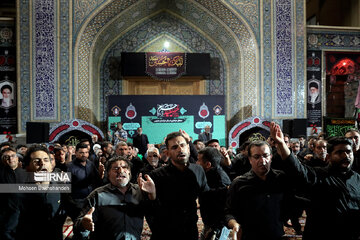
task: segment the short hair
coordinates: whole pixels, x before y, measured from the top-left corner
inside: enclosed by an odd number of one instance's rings
[[[1,90],[1,94],[2,93],[4,89],[9,89],[12,94],[12,87],[10,85],[6,84],[2,86],[0,92]]]
[[[194,141],[193,142],[194,146],[195,145],[199,142],[204,142],[202,140],[198,139]]]
[[[269,147],[270,153],[271,155],[272,153],[272,149],[268,142],[264,141],[262,141],[256,140],[258,141],[254,141],[249,144],[248,149],[248,156],[251,157],[251,148],[255,146],[256,147],[260,147],[266,145]]]
[[[216,142],[219,143],[219,140],[217,139],[212,139],[208,141],[205,143],[206,148],[209,144]]]
[[[287,137],[290,141],[290,135],[286,133],[282,134],[285,136],[283,137]]]
[[[23,160],[24,161],[24,165],[27,166],[30,164],[31,158],[30,158],[32,153],[39,151],[42,151],[48,154],[49,156],[50,154],[50,153],[48,149],[48,148],[43,145],[38,144],[34,144],[36,145],[33,145],[28,148]]]
[[[115,147],[116,148],[119,146],[128,146],[128,144],[126,142],[122,141],[121,141],[117,143]]]
[[[206,147],[200,150],[199,150],[198,154],[202,154],[202,159],[207,162],[210,162],[213,167],[215,167],[219,166],[222,159],[222,155],[216,148],[210,147]]]
[[[106,163],[106,170],[108,173],[111,169],[112,164],[115,162],[119,161],[123,161],[127,163],[129,167],[130,173],[131,171],[131,169],[132,165],[130,161],[131,160],[129,160],[124,156],[117,156],[110,158]]]
[[[292,144],[300,144],[300,140],[298,139],[291,139],[290,142]]]
[[[307,141],[309,141],[313,139],[317,140],[315,139],[319,138],[316,136],[311,135],[310,137],[309,135]]]
[[[133,143],[127,142],[127,144],[126,142],[127,146],[133,148],[133,146],[134,148]]]
[[[341,144],[350,145],[352,150],[353,144],[352,140],[349,139],[344,137],[333,137],[329,139],[327,143],[327,153],[330,154],[332,153],[335,147],[336,146]]]
[[[27,149],[27,146],[23,144],[20,144],[16,146],[16,150],[21,149],[19,148],[26,147]]]
[[[155,152],[159,155],[160,154],[159,149],[156,148],[156,147],[152,147],[148,149],[147,150],[145,155],[148,156],[148,153]]]
[[[107,147],[108,147],[109,144],[112,144],[108,141],[105,141],[101,143],[101,149],[103,150]]]
[[[55,147],[53,150],[54,154],[57,152],[63,151],[63,149],[59,147]]]
[[[85,138],[83,139],[81,139],[79,143],[82,143],[87,142],[91,143],[91,141],[89,139]]]
[[[315,148],[319,143],[323,142],[327,143],[328,141],[324,139],[318,139],[313,143]]]
[[[166,145],[162,144],[161,146],[160,144],[159,151],[161,154],[165,149],[166,151],[167,146],[166,148]]]
[[[5,152],[12,151],[16,153],[16,149],[15,148],[10,146],[10,147],[2,149],[0,153],[0,156],[2,156]]]
[[[81,142],[77,144],[76,147],[76,151],[80,150],[78,149],[86,148],[87,150],[88,146],[88,145],[82,142]]]
[[[186,139],[182,133],[178,132],[171,132],[173,133],[169,133],[166,137],[165,142],[165,144],[168,150],[169,145],[168,147],[169,142],[168,144],[168,142],[173,139],[180,136],[181,137],[183,137],[185,139],[186,143],[189,143],[187,139]]]
[[[5,146],[11,147],[13,145],[9,142],[4,142],[0,144],[0,148],[4,147]]]
[[[250,145],[251,141],[246,141],[239,147],[239,151],[244,151],[246,148],[247,147]]]

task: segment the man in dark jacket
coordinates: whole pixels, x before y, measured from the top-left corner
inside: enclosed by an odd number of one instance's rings
[[[342,239],[346,240],[357,239],[360,237],[360,230],[358,226],[360,219],[360,175],[352,170],[351,167],[354,159],[352,145],[352,141],[343,137],[337,137],[330,139],[327,144],[327,156],[329,164],[325,167],[318,168],[314,168],[301,164],[294,156],[286,146],[283,140],[283,135],[279,126],[275,123],[271,123],[270,130],[272,138],[276,141],[278,151],[286,165],[285,169],[286,173],[295,177],[294,183],[306,187],[310,195],[311,202],[307,216],[303,239]]]
[[[206,195],[204,194],[200,199],[200,205],[201,215],[205,226],[202,233],[201,239],[219,239],[223,226],[225,226],[224,219],[225,215],[224,210],[227,188],[231,183],[230,179],[224,170],[220,166],[220,162],[222,158],[221,153],[216,149],[211,147],[207,147],[202,149],[198,152],[198,159],[197,164],[203,167],[206,175],[207,181],[210,191]],[[212,237],[215,235],[215,238]]]

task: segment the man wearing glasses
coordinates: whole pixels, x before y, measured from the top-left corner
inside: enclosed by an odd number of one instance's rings
[[[248,152],[249,159],[251,166],[251,170],[245,174],[235,178],[231,185],[229,190],[225,209],[226,219],[229,228],[233,230],[233,234],[237,235],[237,239],[242,239],[252,240],[259,239],[281,239],[284,233],[283,228],[283,216],[282,218],[284,200],[286,199],[287,181],[283,172],[271,168],[271,164],[272,156],[271,149],[268,143],[264,141],[257,141],[249,143]]]

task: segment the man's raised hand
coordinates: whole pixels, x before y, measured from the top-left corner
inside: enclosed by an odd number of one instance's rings
[[[142,173],[139,173],[139,175],[137,179],[138,183],[139,186],[141,190],[148,193],[149,197],[150,200],[154,200],[156,197],[156,190],[155,185],[153,181],[150,177],[149,175],[145,174],[144,176],[146,180],[145,181],[142,177]]]

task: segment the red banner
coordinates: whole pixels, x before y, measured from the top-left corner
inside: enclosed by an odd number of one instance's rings
[[[186,73],[186,53],[170,52],[147,52],[146,55],[146,73],[154,78],[161,80],[171,80],[176,79]]]

